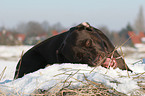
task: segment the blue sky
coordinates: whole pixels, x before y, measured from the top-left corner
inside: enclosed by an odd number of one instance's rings
[[[139,7],[143,5],[144,11],[144,17],[145,15],[145,0],[0,0],[0,26],[5,26],[10,28],[15,27],[21,22],[35,21],[42,22],[46,20],[47,21],[51,24],[55,24],[55,23],[59,22],[64,26],[68,28],[76,24],[87,21],[88,22],[92,25],[96,27],[102,26],[102,25],[106,26],[111,30],[119,30],[124,27],[129,23],[133,25],[139,11]]]

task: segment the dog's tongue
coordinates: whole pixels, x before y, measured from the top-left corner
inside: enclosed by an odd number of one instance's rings
[[[115,68],[117,67],[117,63],[114,57],[111,61],[111,58],[107,58],[105,62],[104,62],[102,66],[108,68],[110,67],[108,66]]]

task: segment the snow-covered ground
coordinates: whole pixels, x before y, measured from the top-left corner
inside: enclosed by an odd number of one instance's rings
[[[13,79],[13,75],[15,71],[15,68],[19,59],[21,56],[22,52],[25,52],[33,46],[0,46],[0,74],[2,72],[5,67],[6,67],[5,74],[3,77],[2,79],[1,77],[1,81],[8,79],[12,79],[11,80]]]
[[[145,86],[145,74],[143,74],[145,71],[145,64],[144,64],[139,60],[141,60],[145,57],[145,53],[137,52],[137,50],[136,49],[127,47],[126,49],[124,46],[123,50],[125,55],[125,60],[128,65],[134,72],[135,73],[129,73],[130,79],[128,76],[127,71],[123,71],[117,68],[118,69],[108,69],[108,70],[100,66],[95,68],[95,69],[87,66],[87,64],[64,64],[58,65],[60,64],[55,64],[51,66],[46,67],[45,69],[41,69],[35,72],[26,75],[22,78],[15,80],[13,80],[14,72],[15,72],[15,68],[23,50],[25,53],[28,49],[32,47],[33,46],[0,46],[0,92],[2,91],[3,92],[7,95],[27,95],[33,93],[34,93],[35,90],[39,89],[48,90],[48,88],[50,92],[56,92],[63,87],[68,85],[68,82],[71,82],[70,88],[74,88],[82,86],[82,83],[82,82],[86,83],[87,83],[85,77],[87,77],[87,79],[97,83],[102,83],[109,87],[111,87],[115,89],[120,92],[122,92],[129,95],[134,93],[135,94],[145,95],[144,91],[139,85]],[[64,84],[64,80],[65,82],[67,79],[67,83]],[[83,81],[78,83],[78,80]],[[140,85],[138,82],[140,82],[141,81]]]

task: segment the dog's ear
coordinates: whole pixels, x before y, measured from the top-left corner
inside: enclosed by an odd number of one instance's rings
[[[58,54],[61,53],[64,46],[64,41],[60,46],[58,50]]]
[[[57,62],[63,62],[62,56],[63,57],[61,54],[62,44],[61,45],[57,51],[56,49],[56,54]]]

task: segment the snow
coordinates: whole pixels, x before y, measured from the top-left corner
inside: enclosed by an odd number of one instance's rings
[[[64,63],[60,65],[61,64],[55,64],[51,66],[46,67],[45,69],[41,69],[35,72],[28,74],[21,78],[14,80],[13,79],[14,74],[16,66],[23,49],[25,51],[32,47],[33,46],[0,46],[0,91],[4,92],[7,95],[28,95],[35,92],[35,90],[39,89],[48,90],[48,88],[50,92],[58,92],[62,87],[66,86],[71,82],[70,88],[77,88],[83,85],[82,83],[83,82],[85,83],[87,83],[86,79],[85,81],[85,77],[89,80],[90,80],[97,83],[102,83],[109,87],[113,88],[120,92],[122,92],[128,95],[139,92],[143,95],[145,95],[145,93],[142,92],[144,91],[140,91],[140,87],[138,84],[139,79],[133,79],[136,77],[140,75],[140,73],[141,73],[145,72],[145,65],[141,61],[141,57],[140,59],[138,58],[140,54],[134,53],[132,53],[136,55],[132,59],[132,55],[128,55],[125,59],[126,62],[130,68],[134,71],[133,73],[129,72],[130,79],[128,76],[127,71],[118,69],[107,69],[100,66],[95,68],[87,66],[87,64],[72,64],[68,63],[66,64]],[[1,74],[5,67],[7,67],[2,77],[1,79]],[[82,82],[81,82],[76,81],[78,80],[82,81]],[[133,65],[134,62],[138,62],[134,64]],[[64,82],[67,80],[66,84]],[[145,77],[145,74],[142,75]],[[145,53],[140,53],[143,54]],[[15,59],[10,59],[13,58]]]
[[[16,65],[16,61],[10,61],[0,60],[0,74],[4,69],[6,67],[5,73],[6,72],[3,77],[1,81],[4,81],[6,79],[12,79],[13,77],[13,75],[15,71]]]
[[[13,58],[17,58],[21,56],[23,50],[25,53],[28,49],[32,47],[33,46],[0,46],[0,58],[7,59],[7,58],[11,60]]]
[[[145,52],[145,47],[144,49],[145,45],[144,43],[137,43],[133,45],[139,50],[137,51],[144,52]]]

